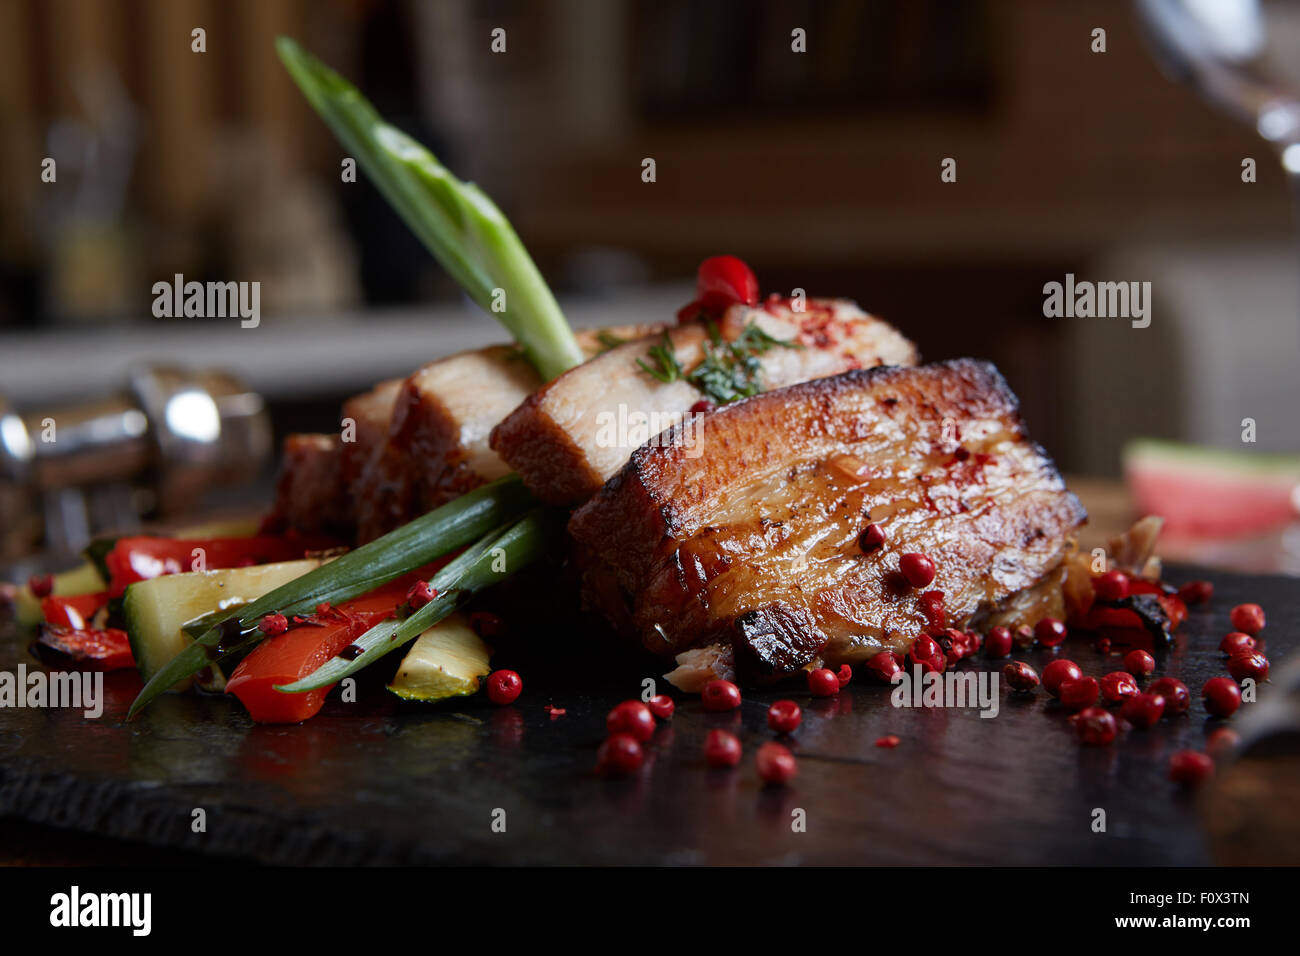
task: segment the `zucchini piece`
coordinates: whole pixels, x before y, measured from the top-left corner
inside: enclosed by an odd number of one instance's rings
[[[146,682],[192,641],[183,629],[187,622],[216,610],[246,604],[325,563],[319,559],[305,559],[239,568],[172,574],[130,584],[123,597],[123,614],[137,668]],[[194,678],[186,678],[172,687],[172,692],[188,689]]]
[[[457,696],[467,696],[478,692],[481,679],[490,673],[490,649],[473,630],[464,614],[454,613],[423,632],[415,641],[399,666],[397,674],[387,688],[402,699],[430,702]]]
[[[76,568],[53,575],[52,594],[58,596],[70,596],[91,593],[104,590],[106,585],[93,564],[88,562]],[[41,599],[34,596],[25,584],[18,588],[16,599],[16,620],[22,629],[32,629],[42,621]]]

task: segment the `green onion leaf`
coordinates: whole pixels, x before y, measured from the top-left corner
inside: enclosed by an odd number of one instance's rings
[[[352,647],[361,649],[351,659],[335,656],[307,676],[291,684],[275,687],[280,692],[300,693],[331,685],[373,663],[382,657],[404,646],[457,609],[476,593],[497,583],[532,563],[548,552],[564,526],[559,515],[538,508],[499,535],[486,537],[439,570],[430,582],[437,593],[434,599],[404,620],[390,618],[372,628],[354,642]]]
[[[214,619],[204,618],[207,628],[167,664],[143,688],[128,711],[131,717],[163,692],[212,663],[251,647],[263,638],[258,623],[266,614],[307,615],[323,602],[338,604],[369,592],[464,545],[521,516],[535,504],[518,476],[512,474],[476,489],[382,537],[345,554],[273,590],[254,601],[231,610]]]
[[[506,217],[480,189],[457,179],[423,145],[384,121],[357,89],[286,36],[275,41],[280,58],[304,94],[341,143],[411,229],[477,304],[500,320],[520,344],[542,377],[549,380],[583,361],[583,354],[555,299]]]

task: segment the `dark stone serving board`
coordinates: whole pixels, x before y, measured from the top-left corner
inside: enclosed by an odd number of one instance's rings
[[[210,697],[166,697],[131,724],[121,719],[139,684],[133,673],[108,674],[106,714],[97,721],[66,710],[0,709],[0,816],[168,848],[271,863],[382,864],[426,863],[873,864],[1202,864],[1212,862],[1193,800],[1165,780],[1166,759],[1176,748],[1199,748],[1214,725],[1197,700],[1189,715],[1096,749],[1078,745],[1064,717],[1042,692],[1024,701],[1002,696],[1000,716],[982,720],[974,710],[898,710],[890,705],[890,688],[857,680],[837,699],[814,701],[799,687],[748,694],[739,713],[706,714],[696,699],[678,695],[677,715],[656,732],[644,770],[630,779],[608,781],[591,773],[609,707],[637,694],[651,667],[600,652],[532,614],[539,624],[496,663],[522,672],[526,691],[514,707],[496,708],[480,696],[426,707],[399,701],[382,688],[398,660],[361,684],[357,703],[343,703],[336,692],[318,717],[300,726],[254,726],[234,701]],[[1197,697],[1202,681],[1225,671],[1216,649],[1234,603],[1256,601],[1268,610],[1267,649],[1275,670],[1296,649],[1300,620],[1300,583],[1293,579],[1171,569],[1172,581],[1209,576],[1218,589],[1210,609],[1194,609],[1174,648],[1157,653],[1158,671],[1181,677]],[[772,736],[764,724],[767,704],[788,695],[805,707],[804,723],[794,738],[800,773],[790,787],[763,787],[754,770],[754,750]],[[745,760],[732,772],[706,768],[701,754],[705,733],[712,727],[736,729],[746,746]],[[1095,676],[1120,667],[1118,657],[1104,659],[1080,638],[1059,649]],[[35,662],[12,631],[0,639],[0,671]],[[1091,830],[1094,807],[1107,811],[1106,833]],[[1041,669],[1049,654],[1035,651],[1015,655]],[[206,833],[190,830],[195,807],[206,813]],[[885,733],[902,738],[896,750],[873,745]],[[495,809],[505,810],[505,833],[492,830]],[[791,828],[796,809],[806,812],[806,832]],[[960,666],[992,669],[995,663],[979,657]],[[568,712],[552,720],[544,708],[550,702]]]

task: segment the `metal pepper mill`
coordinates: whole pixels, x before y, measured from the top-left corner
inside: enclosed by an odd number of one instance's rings
[[[16,412],[0,395],[0,556],[18,557],[42,540],[49,551],[70,552],[81,548],[98,533],[136,529],[145,517],[173,515],[199,502],[206,491],[255,479],[267,462],[272,448],[272,431],[263,399],[229,374],[214,370],[193,371],[163,366],[146,366],[131,372],[123,392],[95,401],[42,411]]]

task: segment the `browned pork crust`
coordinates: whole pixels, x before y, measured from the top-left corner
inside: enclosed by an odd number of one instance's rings
[[[913,590],[897,571],[902,552],[930,555],[939,571],[930,588],[944,591],[949,617],[958,626],[1038,581],[1061,563],[1071,533],[1086,515],[1042,450],[1027,439],[1013,394],[992,364],[964,359],[920,367],[858,370],[760,395],[710,413],[696,436],[702,455],[674,439],[641,446],[620,472],[569,522],[587,602],[651,652],[666,656],[713,645],[729,646],[742,677],[761,680],[788,674],[814,661],[858,662],[885,648],[903,651],[928,624]],[[885,545],[864,555],[857,536],[872,521],[886,531]]]

